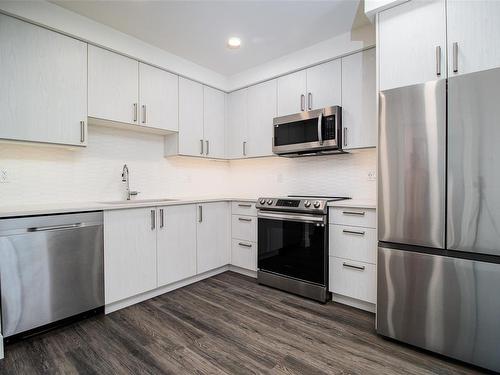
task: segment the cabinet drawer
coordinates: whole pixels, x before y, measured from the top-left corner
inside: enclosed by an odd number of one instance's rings
[[[371,303],[376,303],[376,269],[375,265],[334,257],[330,257],[329,262],[329,288],[331,292]]]
[[[255,206],[255,202],[233,201],[232,204],[232,214],[237,215],[244,215],[255,216],[257,215],[257,211]]]
[[[329,209],[329,220],[330,224],[335,224],[351,226],[358,226],[363,227],[376,228],[376,210],[372,208],[370,209],[355,208],[341,207],[333,207]]]
[[[231,265],[255,271],[257,270],[257,245],[255,242],[245,241],[234,239],[232,240],[231,255]]]
[[[256,217],[240,215],[232,215],[232,238],[242,240],[254,242],[258,241],[257,240],[257,219]]]
[[[338,225],[329,225],[329,255],[352,260],[375,264],[376,262],[377,245],[376,240],[376,230],[372,228],[355,227]]]

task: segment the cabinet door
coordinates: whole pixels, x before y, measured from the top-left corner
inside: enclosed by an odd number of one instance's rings
[[[468,1],[448,0],[447,5],[448,55],[449,56],[448,71],[448,76],[452,76],[500,67],[500,44],[497,39],[500,34],[500,1]],[[454,50],[454,43],[456,43],[456,48],[457,54],[455,59]]]
[[[230,158],[240,158],[245,157],[247,136],[247,123],[248,119],[247,111],[248,89],[243,89],[230,93],[228,96],[227,116],[226,137],[226,144],[227,156]]]
[[[248,122],[246,152],[248,157],[266,156],[273,155],[272,150],[273,124],[273,118],[277,116],[277,80],[272,80],[248,88]]]
[[[156,248],[155,208],[137,208],[133,209],[104,211],[104,253],[105,275],[105,303],[108,304],[157,288]]]
[[[139,63],[140,101],[140,124],[144,126],[173,131],[178,131],[178,76],[143,63]]]
[[[341,59],[337,59],[330,62],[318,65],[314,67],[307,69],[307,86],[306,109],[309,110],[318,109],[330,106],[341,105]]]
[[[347,150],[351,149],[371,147],[376,147],[377,139],[376,102],[376,70],[375,49],[371,49],[366,51],[361,52],[342,58],[342,121],[344,128],[343,148]]]
[[[409,1],[379,13],[379,85],[381,91],[393,88],[422,83],[440,78],[446,78],[446,29],[445,0],[434,0],[430,1]],[[436,51],[436,47],[440,47],[440,65]]]
[[[209,157],[218,158],[225,158],[225,93],[221,91],[205,86],[204,87],[204,125],[205,155]]]
[[[85,123],[87,118],[86,104],[87,100],[87,70],[86,66],[87,54],[87,45],[82,42],[4,15],[0,15],[0,86],[3,90],[0,102],[0,110],[2,117],[0,124],[0,138],[15,140],[77,145],[86,145]]]
[[[306,71],[303,70],[298,72],[294,73],[278,78],[278,116],[281,116],[298,113],[302,111],[306,110]]]
[[[158,286],[165,285],[196,275],[196,205],[181,205],[179,206],[171,206],[161,207],[157,208],[158,216],[157,249],[157,258]]]
[[[179,77],[179,138],[178,140],[179,154],[183,155],[200,156],[204,156],[203,115],[203,85],[185,78]]]
[[[204,204],[198,206],[197,241],[197,270],[198,274],[223,266],[228,264],[230,259],[229,244],[229,207],[227,202],[217,202]]]
[[[126,123],[137,124],[139,115],[138,100],[139,85],[138,70],[138,63],[137,61],[89,44],[88,49],[88,108],[89,116],[95,118]]]

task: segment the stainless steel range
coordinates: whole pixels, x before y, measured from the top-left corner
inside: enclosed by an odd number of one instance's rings
[[[259,283],[317,300],[324,303],[328,300],[328,202],[349,199],[345,197],[303,196],[290,196],[281,198],[265,197],[259,198],[257,205],[258,213],[258,279]]]

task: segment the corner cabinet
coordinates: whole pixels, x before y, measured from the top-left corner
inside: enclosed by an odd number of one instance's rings
[[[0,86],[3,90],[0,102],[0,110],[2,117],[0,124],[0,139],[58,144],[84,147],[87,143],[87,44],[55,32],[19,20],[5,15],[0,15]]]
[[[350,55],[342,58],[342,101],[343,149],[348,151],[356,149],[365,148],[376,147],[377,143],[376,76],[376,59],[375,48],[367,50]]]

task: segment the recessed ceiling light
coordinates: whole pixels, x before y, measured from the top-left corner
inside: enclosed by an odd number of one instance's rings
[[[241,46],[241,42],[240,38],[236,37],[232,37],[228,39],[227,44],[228,48],[235,49],[239,48]]]

